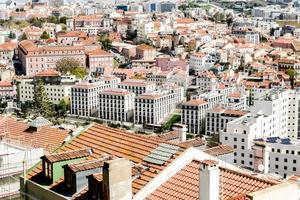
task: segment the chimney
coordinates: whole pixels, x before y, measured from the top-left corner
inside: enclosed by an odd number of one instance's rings
[[[180,124],[174,124],[173,126],[173,130],[177,132],[178,132],[180,138],[180,142],[182,142],[186,141],[187,128],[186,125]]]
[[[130,161],[123,158],[118,158],[113,160],[105,162],[103,168],[103,200],[131,200],[132,198],[132,189],[131,176],[132,178],[131,171],[131,165]]]
[[[199,192],[199,196],[200,200],[219,200],[219,176],[220,172],[219,171],[218,162],[213,160],[204,160],[200,165],[200,175]]]

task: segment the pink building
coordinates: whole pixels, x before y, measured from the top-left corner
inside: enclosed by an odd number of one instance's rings
[[[113,54],[110,53],[101,49],[94,49],[96,50],[89,51],[87,54],[88,65],[90,73],[93,72],[94,72],[98,69],[96,68],[111,67],[113,66]]]
[[[37,73],[50,68],[55,69],[57,61],[63,58],[73,58],[79,61],[82,66],[86,66],[86,62],[85,49],[83,46],[38,46],[30,40],[25,40],[20,42],[18,46],[19,58],[23,69],[27,76],[33,76]]]
[[[158,67],[163,71],[169,71],[173,69],[174,68],[179,68],[185,71],[187,70],[187,61],[183,59],[175,58],[177,59],[165,58],[156,58],[156,63],[157,67]]]

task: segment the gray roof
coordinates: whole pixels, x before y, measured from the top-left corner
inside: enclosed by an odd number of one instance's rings
[[[31,122],[30,122],[29,126],[31,127],[40,128],[38,127],[48,126],[52,124],[51,122],[43,117],[38,117],[35,119]]]

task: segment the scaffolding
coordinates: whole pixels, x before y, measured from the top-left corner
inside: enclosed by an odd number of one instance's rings
[[[31,145],[38,141],[25,141],[25,137],[24,135],[14,138],[10,136],[7,123],[6,116],[0,120],[0,199],[11,199],[19,196],[20,180],[20,176],[27,170],[38,162],[40,158],[44,153],[43,148],[35,148]]]

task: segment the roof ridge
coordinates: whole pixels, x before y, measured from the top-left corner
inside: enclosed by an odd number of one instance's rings
[[[226,171],[240,175],[244,176],[248,178],[255,179],[255,180],[267,183],[271,185],[274,185],[279,183],[279,181],[273,180],[268,180],[265,178],[255,176],[248,173],[244,171],[236,171],[225,167],[219,166],[219,168],[225,171]]]

